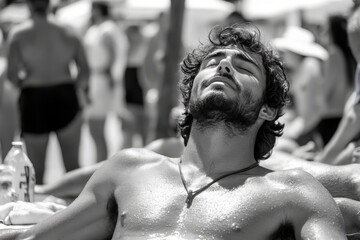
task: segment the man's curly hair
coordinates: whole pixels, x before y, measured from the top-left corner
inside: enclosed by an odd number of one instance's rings
[[[260,42],[260,33],[258,29],[252,26],[252,31],[244,25],[238,25],[229,27],[216,27],[211,30],[208,37],[209,43],[200,45],[186,56],[181,65],[181,69],[184,74],[183,79],[179,82],[179,86],[183,99],[185,110],[183,118],[179,118],[179,129],[186,146],[189,138],[193,119],[193,117],[189,111],[189,104],[194,78],[199,72],[201,64],[205,57],[210,53],[217,49],[224,48],[238,48],[261,56],[266,78],[266,87],[263,96],[263,102],[272,108],[277,110],[277,116],[271,121],[265,121],[258,131],[255,144],[254,156],[256,160],[266,159],[270,156],[277,137],[282,136],[284,125],[278,122],[278,118],[284,114],[283,109],[288,101],[288,97],[289,85],[284,70],[283,63],[277,55],[269,48]]]

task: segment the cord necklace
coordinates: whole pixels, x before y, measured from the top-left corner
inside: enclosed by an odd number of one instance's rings
[[[182,160],[181,157],[178,164],[179,168],[179,171],[182,183],[187,193],[187,197],[185,203],[187,204],[187,208],[190,208],[195,197],[202,192],[208,188],[213,184],[224,178],[229,176],[232,175],[244,172],[254,168],[258,166],[258,162],[255,163],[247,167],[228,173],[221,176],[215,179],[209,183],[204,186],[199,188],[199,189],[192,191],[194,190],[189,190],[186,184],[186,183],[181,167]]]

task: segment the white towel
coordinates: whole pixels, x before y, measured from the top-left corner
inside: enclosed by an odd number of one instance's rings
[[[15,202],[10,202],[6,204],[0,206],[0,223],[7,225],[20,225],[35,224],[43,220],[57,212],[67,207],[66,206],[59,204],[51,202],[38,202],[32,203],[20,201]]]

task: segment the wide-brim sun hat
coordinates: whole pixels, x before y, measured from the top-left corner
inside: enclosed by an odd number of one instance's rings
[[[329,55],[327,50],[319,44],[315,42],[315,38],[313,34],[309,31],[303,28],[298,27],[294,26],[289,26],[285,31],[282,37],[276,38],[272,41],[272,45],[279,51],[290,51],[303,56],[308,57],[314,57],[325,61],[328,59]]]

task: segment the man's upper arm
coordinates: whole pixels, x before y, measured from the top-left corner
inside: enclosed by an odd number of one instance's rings
[[[115,179],[113,179],[116,170],[114,170],[114,161],[104,164],[92,176],[82,192],[76,200],[67,208],[59,212],[45,221],[39,223],[19,237],[18,239],[32,239],[41,240],[56,239],[79,240],[84,239],[88,240],[93,239],[106,239],[112,236],[115,226],[110,220],[107,207],[109,202],[113,197],[115,186]]]
[[[7,75],[8,79],[16,85],[20,84],[19,83],[19,76],[18,78],[19,71],[19,67],[21,64],[21,59],[19,50],[19,46],[17,33],[10,32],[8,40],[7,43]]]
[[[301,231],[301,235],[302,239],[317,240],[347,240],[344,230],[340,230],[339,227],[334,224],[323,218],[311,218],[307,220],[307,221],[304,225]]]
[[[316,180],[309,174],[302,171],[296,175],[299,184],[296,188],[296,196],[295,198],[298,202],[302,212],[305,212],[307,216],[305,222],[299,226],[302,239],[315,239],[319,240],[324,239],[324,240],[335,239],[337,240],[346,239],[344,227],[344,224],[340,210],[328,191]]]
[[[78,80],[84,82],[88,82],[90,73],[90,71],[85,50],[82,43],[78,37],[76,36],[74,36],[75,46],[75,52],[74,59],[78,69]]]

